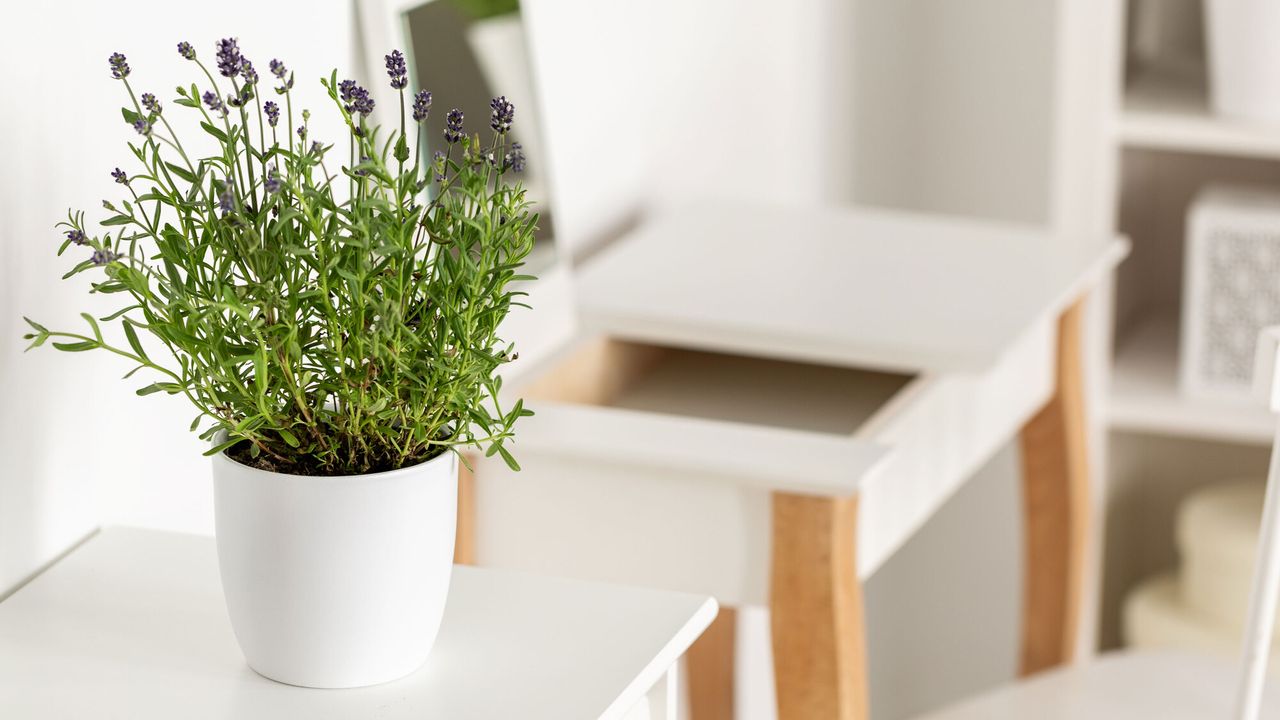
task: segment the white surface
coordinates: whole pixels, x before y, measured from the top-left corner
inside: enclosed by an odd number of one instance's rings
[[[231,622],[248,664],[264,676],[294,685],[321,688],[357,687],[395,680],[412,672],[424,663],[438,632],[449,590],[457,522],[457,455],[448,451],[427,462],[393,471],[346,477],[311,477],[273,473],[244,466],[221,454],[213,456],[216,530],[220,574]]]
[[[1280,26],[1280,5],[1270,0],[1206,0],[1204,6],[1206,33],[1206,51],[1208,62],[1212,105],[1216,113],[1224,116],[1280,123],[1280,46],[1275,42],[1274,29]]]
[[[1161,653],[1124,653],[1106,656],[1083,667],[1050,672],[943,711],[926,715],[918,720],[1138,720],[1209,720],[1231,717],[1233,694],[1239,675],[1239,664],[1233,660],[1187,654]],[[1268,694],[1262,717],[1271,719],[1280,718],[1280,696],[1274,685]]]
[[[407,678],[380,686],[347,690],[311,690],[274,683],[255,674],[244,664],[228,624],[219,588],[213,540],[196,537],[130,529],[107,529],[0,605],[0,706],[7,717],[64,720],[94,717],[254,720],[382,718],[447,718],[451,720],[621,718],[638,703],[714,618],[717,604],[709,598],[463,567],[457,568],[441,633],[425,667]]]
[[[1237,613],[1231,625],[1226,625],[1190,607],[1184,600],[1180,589],[1181,579],[1170,573],[1148,578],[1134,587],[1125,598],[1122,611],[1123,640],[1126,647],[1134,650],[1191,652],[1209,654],[1227,660],[1237,659],[1241,647],[1242,627],[1246,609],[1243,603],[1236,607]]]
[[[1137,326],[1117,343],[1117,352],[1108,411],[1111,426],[1116,429],[1147,433],[1215,439],[1234,442],[1262,444],[1270,442],[1270,414],[1256,405],[1240,402],[1202,400],[1185,396],[1178,390],[1178,339],[1177,320],[1168,316],[1155,316]]]
[[[1280,157],[1280,135],[1274,125],[1220,117],[1212,114],[1208,109],[1203,78],[1156,74],[1138,76],[1132,80],[1125,93],[1124,107],[1118,128],[1119,139],[1126,146],[1212,154],[1270,158]]]
[[[1221,625],[1237,638],[1243,630],[1258,542],[1265,487],[1262,479],[1213,483],[1198,490],[1181,503],[1178,509],[1176,535],[1181,563],[1179,570],[1180,599],[1194,612]]]
[[[1103,277],[1126,252],[1119,240],[1092,252],[1083,238],[1071,244],[1029,227],[862,209],[827,207],[784,207],[723,203],[660,214],[617,242],[579,272],[579,311],[587,329],[627,339],[718,351],[892,371],[948,370],[979,371],[991,367],[1028,328],[1059,311]]]

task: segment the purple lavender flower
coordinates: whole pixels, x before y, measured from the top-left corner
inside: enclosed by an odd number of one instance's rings
[[[491,110],[491,126],[494,131],[503,134],[509,131],[512,125],[514,114],[514,105],[504,96],[500,96],[493,99],[490,104]]]
[[[148,136],[151,134],[151,124],[143,118],[138,118],[133,124],[134,129],[141,135]]]
[[[412,116],[415,121],[420,123],[427,119],[432,102],[432,94],[430,91],[422,90],[415,94],[412,110]]]
[[[218,41],[216,55],[219,72],[225,77],[234,77],[241,71],[243,59],[240,52],[237,39],[233,38],[226,38]]]
[[[268,123],[272,128],[276,127],[278,122],[280,113],[279,106],[273,101],[268,101],[263,104],[263,109],[267,117]]]
[[[141,103],[142,107],[151,113],[158,115],[162,113],[162,107],[155,97],[153,93],[143,93],[141,96]]]
[[[507,156],[507,161],[510,168],[518,173],[524,172],[526,165],[526,158],[521,143],[513,143]]]
[[[360,86],[355,81],[347,79],[339,84],[340,97],[345,103],[344,107],[349,114],[359,114],[365,117],[372,112],[375,105],[367,90]]]
[[[259,77],[251,61],[247,59],[242,59],[240,73],[243,80],[247,85],[253,85],[257,84]]]
[[[353,174],[363,177],[369,175],[369,170],[365,169],[353,169]],[[371,159],[367,156],[361,155],[359,164],[364,164],[370,162]]]
[[[87,239],[83,231],[76,229],[66,230],[66,239],[71,242],[77,245],[87,245]]]
[[[434,179],[438,182],[444,182],[446,178],[446,155],[441,151],[437,150],[433,154]]]
[[[407,69],[404,55],[398,49],[392,51],[391,54],[385,56],[385,62],[387,71],[390,78],[390,86],[394,89],[403,89],[407,84]]]
[[[264,188],[268,194],[273,194],[280,192],[281,184],[277,168],[273,166],[270,170],[266,179],[264,182]]]
[[[125,79],[130,73],[130,68],[123,54],[116,52],[109,56],[109,64],[113,77],[117,79]]]
[[[277,78],[283,80],[287,72],[287,68],[283,62],[277,59],[272,59],[269,64],[271,73]]]
[[[92,264],[99,266],[104,266],[119,259],[121,255],[108,249],[100,249],[94,251],[91,257]]]
[[[458,108],[454,108],[446,114],[446,126],[443,132],[446,142],[451,143],[455,143],[462,139],[463,135],[463,131],[464,113]]]
[[[203,100],[205,104],[211,112],[218,113],[224,118],[227,114],[227,110],[221,97],[213,91],[206,91],[203,96]]]
[[[318,156],[322,154],[324,149],[321,143],[317,141],[313,141],[310,148],[310,153]]]
[[[305,142],[307,137],[307,129],[305,125],[299,125],[296,132],[301,142]]]
[[[227,180],[223,182],[221,190],[218,197],[219,207],[223,213],[230,213],[234,208],[235,195],[234,190],[234,183],[231,178],[227,178]]]
[[[116,183],[122,184],[127,186],[129,182],[127,174],[119,168],[115,168],[111,173]]]
[[[177,49],[180,56],[188,60],[196,60],[196,52],[193,46],[188,42],[178,42]]]

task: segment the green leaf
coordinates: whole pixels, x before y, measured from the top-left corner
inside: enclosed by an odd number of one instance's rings
[[[289,429],[281,427],[277,429],[277,433],[281,436],[290,447],[298,448],[300,444],[297,438]]]
[[[220,453],[240,443],[242,439],[236,438],[217,445],[216,445],[203,453],[204,456],[212,456]]]
[[[67,352],[81,352],[91,350],[98,347],[98,343],[91,341],[81,341],[79,342],[56,342],[52,343],[53,347],[59,350]]]
[[[132,217],[127,215],[119,214],[100,222],[101,226],[116,226],[128,224],[133,221]]]
[[[124,121],[129,125],[133,125],[141,118],[135,111],[122,107],[121,110]]]
[[[131,347],[138,356],[147,360],[147,355],[131,323],[127,321],[123,323],[123,330]]]
[[[156,382],[137,390],[136,394],[140,396],[144,396],[160,392],[165,392],[169,394],[176,394],[182,391],[182,386],[176,383],[168,382]]]
[[[204,130],[224,144],[228,141],[226,133],[207,122],[201,122],[200,125]]]
[[[197,182],[197,176],[188,170],[180,166],[170,162],[165,162],[165,166],[174,174],[189,183],[193,183]]]

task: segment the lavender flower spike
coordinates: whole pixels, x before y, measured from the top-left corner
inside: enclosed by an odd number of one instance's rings
[[[254,85],[258,83],[259,76],[250,60],[246,59],[242,59],[241,69],[240,73],[242,78],[247,85]]]
[[[498,133],[503,134],[510,131],[513,122],[514,114],[514,105],[504,96],[499,96],[491,101],[490,106],[492,110],[491,115],[491,126],[494,131]]]
[[[236,38],[226,38],[218,41],[216,55],[219,72],[225,77],[235,77],[242,69],[242,59]]]
[[[138,118],[133,124],[134,129],[141,135],[145,136],[149,136],[152,131],[151,124],[142,118]]]
[[[273,128],[277,126],[280,114],[279,106],[273,101],[268,101],[263,104],[263,109],[267,117],[268,123]]]
[[[227,110],[220,96],[212,91],[206,91],[203,96],[203,100],[205,104],[211,112],[218,113],[224,118],[227,114]]]
[[[264,182],[264,188],[268,194],[273,194],[280,192],[281,184],[277,168],[273,166],[270,170],[266,179]]]
[[[405,58],[402,52],[398,50],[393,50],[390,54],[385,56],[385,62],[387,71],[390,78],[390,86],[394,89],[403,89],[407,84],[407,71]]]
[[[415,121],[420,123],[427,119],[432,102],[432,94],[430,91],[422,90],[415,94],[412,110],[412,116]]]
[[[156,115],[160,115],[162,111],[162,106],[157,100],[154,94],[150,93],[142,93],[140,102],[143,108]]]
[[[122,184],[127,186],[129,182],[127,175],[124,171],[119,168],[115,168],[111,173],[116,183]]]
[[[510,168],[518,173],[524,172],[526,165],[526,158],[521,143],[512,143],[507,159]]]
[[[376,102],[369,96],[368,91],[359,85],[353,80],[346,79],[339,84],[340,99],[344,102],[344,107],[349,114],[360,114],[367,117],[372,111]]]
[[[451,143],[456,143],[462,139],[463,135],[463,128],[464,114],[459,108],[453,108],[446,116],[446,126],[443,132],[446,142]]]
[[[194,47],[188,42],[178,42],[177,49],[180,56],[188,60],[196,60],[196,53]]]
[[[77,245],[87,245],[87,239],[83,231],[77,229],[74,229],[66,231],[66,239],[71,242]]]
[[[92,264],[99,266],[104,266],[119,259],[122,256],[108,249],[100,249],[94,251],[91,257]]]
[[[109,57],[109,64],[113,77],[117,79],[125,79],[130,73],[130,68],[124,55],[120,53],[116,52]]]
[[[287,68],[283,62],[277,59],[272,59],[269,64],[270,72],[277,78],[283,80],[287,72]]]
[[[229,177],[223,184],[218,197],[219,207],[224,213],[230,213],[234,208],[235,193],[234,192],[234,183]]]

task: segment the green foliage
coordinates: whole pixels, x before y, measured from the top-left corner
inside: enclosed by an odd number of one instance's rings
[[[292,81],[276,90],[288,113],[281,135],[264,118],[255,83],[231,81],[228,114],[205,108],[197,85],[178,89],[174,103],[199,115],[199,130],[216,140],[218,150],[207,157],[190,157],[163,113],[133,101],[122,117],[142,134],[129,148],[141,171],[119,176],[129,198],[106,206],[102,234],[91,233],[83,213],[69,213],[60,254],[79,245],[94,250],[93,258],[77,263],[65,277],[93,271],[92,291],[121,297],[119,310],[99,319],[86,314],[84,332],[53,331],[30,319],[31,348],[49,343],[62,351],[106,350],[133,362],[127,378],[142,370],[157,375],[136,392],[182,394],[200,411],[191,427],[211,442],[223,430],[227,439],[208,453],[230,450],[236,459],[276,471],[303,474],[357,474],[412,465],[459,446],[477,446],[517,467],[505,445],[518,418],[532,414],[519,403],[499,408],[500,369],[516,352],[497,335],[501,322],[523,294],[512,287],[532,246],[537,219],[521,185],[506,182],[519,149],[501,132],[484,144],[477,134],[448,145],[449,154],[420,163],[417,123],[405,129],[403,88],[399,128],[383,135],[341,99],[336,74],[322,82],[349,129],[346,165],[334,158],[333,146],[314,143],[293,128]],[[99,324],[118,327],[123,343],[106,339]],[[214,94],[223,97],[211,73],[204,72]]]

